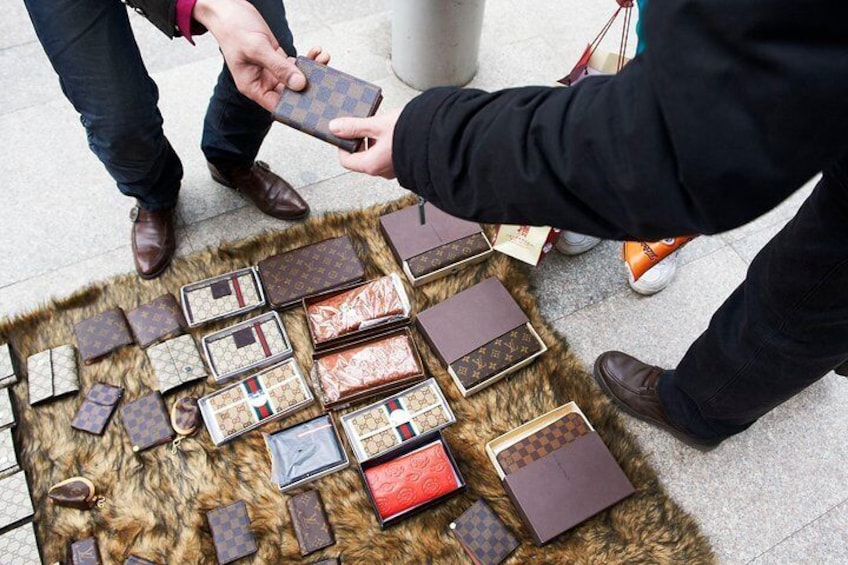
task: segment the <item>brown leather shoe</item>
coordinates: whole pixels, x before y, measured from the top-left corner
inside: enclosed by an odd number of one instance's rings
[[[287,220],[294,220],[302,218],[309,214],[309,207],[305,200],[301,197],[289,183],[276,174],[272,172],[267,164],[261,161],[257,161],[251,166],[234,169],[226,175],[211,163],[207,162],[212,178],[218,183],[238,191],[249,199],[264,213],[278,219]]]
[[[721,441],[704,439],[691,436],[688,432],[670,421],[660,402],[657,390],[657,384],[663,371],[660,367],[648,365],[629,355],[615,350],[599,355],[594,366],[594,377],[601,387],[619,407],[633,416],[660,427],[664,429],[688,445],[702,449],[716,446]]]
[[[175,230],[173,220],[173,209],[150,212],[137,205],[131,212],[130,218],[133,222],[132,235],[132,247],[136,269],[140,277],[144,279],[152,279],[158,277],[169,265],[174,255],[176,244]]]

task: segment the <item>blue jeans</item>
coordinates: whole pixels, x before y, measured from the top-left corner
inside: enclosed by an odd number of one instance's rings
[[[24,0],[38,37],[59,79],[62,90],[79,114],[86,131],[90,148],[103,163],[123,194],[136,198],[143,207],[151,211],[173,207],[176,203],[183,173],[182,164],[163,133],[163,120],[158,108],[158,88],[146,70],[130,26],[125,5],[118,0]],[[207,159],[222,170],[252,164],[273,120],[267,111],[238,92],[227,66],[223,65],[206,113],[201,146]],[[295,51],[282,0],[250,0],[262,15],[286,52],[293,56]]]
[[[848,158],[843,158],[827,172],[795,216],[759,253],[749,267],[746,279],[732,294],[714,315],[708,328],[690,348],[674,372],[663,374],[657,392],[671,420],[701,438],[722,439],[746,429],[761,416],[835,369],[845,369],[848,358]]]

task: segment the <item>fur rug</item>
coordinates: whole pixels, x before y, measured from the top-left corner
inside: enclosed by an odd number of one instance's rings
[[[165,445],[135,456],[117,413],[101,438],[73,430],[69,424],[82,399],[82,393],[32,409],[28,404],[25,377],[13,388],[19,419],[15,434],[21,463],[27,472],[36,509],[36,529],[46,564],[65,559],[69,543],[95,534],[105,563],[122,563],[131,553],[164,564],[215,563],[215,554],[204,512],[239,499],[246,499],[259,552],[243,562],[268,564],[310,562],[341,554],[345,564],[469,563],[447,526],[475,500],[483,496],[524,542],[508,561],[512,564],[575,563],[712,563],[713,555],[695,520],[666,495],[646,457],[622,425],[614,409],[560,337],[544,323],[534,299],[525,268],[498,253],[486,262],[413,291],[408,285],[415,313],[435,304],[489,276],[498,276],[525,310],[551,350],[518,375],[464,400],[420,336],[415,336],[430,373],[438,379],[459,421],[444,432],[468,483],[467,492],[383,532],[379,529],[354,466],[312,484],[321,491],[338,543],[302,561],[285,505],[287,497],[270,484],[270,463],[259,430],[216,449],[205,432],[184,442],[176,455]],[[612,451],[637,489],[636,494],[539,549],[527,536],[484,452],[484,442],[571,399],[577,402]],[[74,323],[111,307],[134,308],[167,291],[178,295],[180,285],[251,264],[276,253],[347,232],[351,236],[371,278],[399,269],[378,229],[378,216],[412,202],[408,199],[360,212],[316,218],[288,230],[273,232],[180,259],[157,281],[143,281],[132,274],[96,284],[34,312],[0,324],[0,341],[7,337],[20,360],[49,347],[76,343],[72,331]],[[80,371],[82,392],[98,380],[125,387],[124,401],[134,400],[150,390],[155,382],[145,353],[134,345]],[[89,477],[108,500],[103,509],[86,512],[53,506],[45,496],[50,485],[75,474]],[[303,369],[312,365],[303,315],[298,309],[282,316]],[[269,432],[316,415],[320,408],[313,407],[260,430]],[[216,388],[203,383],[166,397],[168,405],[184,393],[199,396]],[[230,320],[193,331],[195,338],[230,324]]]

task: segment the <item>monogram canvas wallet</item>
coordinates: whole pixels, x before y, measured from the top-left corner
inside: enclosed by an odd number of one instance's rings
[[[21,470],[0,480],[0,529],[14,525],[32,516],[34,511],[25,472]]]
[[[140,347],[145,348],[157,342],[184,333],[187,323],[178,303],[172,294],[168,293],[161,296],[148,303],[128,312],[126,316],[136,342]]]
[[[101,565],[102,563],[96,538],[92,537],[74,542],[71,546],[71,561],[72,565]]]
[[[296,65],[306,76],[307,86],[301,91],[284,89],[273,115],[276,120],[353,153],[357,150],[362,140],[358,139],[352,140],[338,138],[329,131],[329,123],[332,119],[342,117],[369,117],[375,114],[382,100],[382,92],[380,87],[337,70],[320,64],[304,57],[297,57]]]
[[[8,388],[2,388],[0,391],[0,430],[4,430],[8,428],[13,427],[16,423],[15,413],[12,402],[11,394]]]
[[[256,552],[258,548],[251,530],[246,504],[242,499],[233,503],[207,512],[206,516],[211,530],[219,564],[224,565]]]
[[[11,350],[9,344],[2,344],[0,347],[0,388],[9,386],[16,383],[17,379],[11,355]]]
[[[70,425],[76,429],[97,435],[101,435],[123,394],[122,388],[102,383],[95,383],[89,390]]]
[[[207,378],[207,371],[196,345],[194,339],[191,335],[183,335],[151,347],[147,349],[147,354],[158,382],[159,390],[164,394],[185,384]]]
[[[269,304],[276,309],[282,309],[296,304],[304,297],[317,294],[364,280],[364,266],[357,255],[350,239],[346,236],[341,236],[282,253],[265,259],[258,264],[258,270]]]
[[[169,442],[175,437],[175,433],[170,424],[170,418],[162,396],[158,391],[154,391],[134,401],[123,405],[121,409],[121,418],[131,442],[133,451],[137,453],[158,445]]]
[[[478,500],[465,512],[449,526],[466,552],[476,565],[499,565],[518,547],[519,543],[516,537],[510,532],[491,508],[484,500]]]
[[[74,392],[79,391],[79,382],[77,369],[76,354],[73,346],[65,345],[38,353],[29,357],[27,362],[29,403],[33,405]]]
[[[16,449],[14,443],[13,432],[11,428],[0,431],[0,477],[6,476],[16,472],[19,468]]]
[[[287,507],[291,516],[293,526],[302,556],[308,555],[335,543],[335,539],[326,515],[320,493],[316,490],[309,490],[293,496],[287,502]]]
[[[252,266],[183,286],[181,292],[183,310],[189,326],[194,327],[210,321],[222,319],[244,313],[265,305],[265,300],[256,271]]]
[[[0,563],[9,564],[41,564],[42,562],[37,541],[34,530],[34,524],[31,522],[0,535]]]
[[[273,364],[290,356],[292,352],[291,345],[282,323],[276,312],[269,312],[203,337],[203,344],[206,355],[216,380],[222,381],[246,372]]]
[[[75,324],[74,330],[81,355],[85,364],[90,364],[101,359],[119,348],[132,344],[133,340],[123,312],[120,308],[114,308]]]

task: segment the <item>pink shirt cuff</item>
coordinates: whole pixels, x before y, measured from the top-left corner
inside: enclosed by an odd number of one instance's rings
[[[193,45],[195,44],[192,37],[193,34],[202,34],[206,29],[192,20],[192,12],[197,0],[177,0],[176,7],[176,24],[180,34],[184,37]]]

